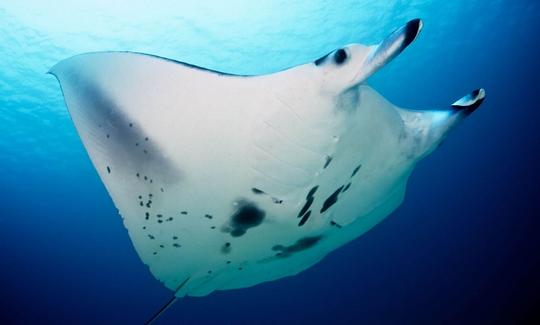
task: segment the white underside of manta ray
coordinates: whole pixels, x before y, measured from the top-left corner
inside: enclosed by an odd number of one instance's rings
[[[103,52],[78,55],[60,62],[49,71],[58,78],[74,123],[94,165],[120,213],[136,250],[153,275],[178,296],[205,296],[213,291],[247,287],[299,273],[318,262],[330,252],[361,235],[385,218],[402,202],[407,180],[415,164],[438,146],[451,128],[480,105],[486,93],[481,88],[455,102],[448,110],[422,111],[397,108],[364,83],[367,78],[396,56],[416,38],[423,24],[417,18],[394,32],[380,44],[372,46],[353,44],[337,50],[313,62],[268,75],[252,76],[229,75],[150,55],[127,52]]]

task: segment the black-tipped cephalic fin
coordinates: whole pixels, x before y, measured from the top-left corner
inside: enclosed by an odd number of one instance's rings
[[[485,99],[486,93],[483,87],[475,90],[456,101],[451,105],[454,110],[467,114],[471,113],[478,108]]]
[[[364,62],[362,68],[362,73],[357,76],[357,82],[361,82],[366,79],[385,65],[397,56],[416,39],[422,28],[423,24],[420,19],[413,19],[403,26],[394,31],[379,44],[373,47],[370,53]]]

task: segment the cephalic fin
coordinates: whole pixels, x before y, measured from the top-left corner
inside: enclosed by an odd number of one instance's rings
[[[358,77],[360,77],[358,81],[360,82],[366,79],[385,65],[397,56],[416,39],[423,26],[422,20],[417,18],[410,21],[387,36],[380,44],[373,46],[371,52],[363,63],[363,73]]]
[[[484,88],[480,88],[475,90],[461,98],[456,101],[451,105],[453,109],[459,112],[462,112],[466,114],[470,114],[479,107],[484,100],[486,95]]]

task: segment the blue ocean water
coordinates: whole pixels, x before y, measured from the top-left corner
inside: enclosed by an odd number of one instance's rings
[[[450,135],[445,144],[419,165],[411,177],[404,204],[391,216],[362,237],[329,255],[318,265],[298,275],[246,289],[214,293],[204,298],[183,298],[160,319],[160,324],[195,323],[363,323],[367,324],[408,323],[520,323],[538,315],[540,285],[539,224],[540,144],[538,98],[540,80],[538,34],[540,27],[540,2],[532,0],[466,1],[366,1],[358,0],[326,1],[240,0],[226,1],[113,1],[61,1],[3,0],[0,9],[0,323],[111,324],[142,323],[172,295],[154,279],[136,255],[119,216],[91,164],[71,122],[56,80],[45,72],[58,61],[78,53],[108,50],[128,50],[154,54],[222,71],[241,74],[265,73],[308,62],[342,45],[355,42],[373,44],[412,18],[421,17],[425,26],[419,38],[403,54],[368,80],[370,84],[397,105],[412,108],[443,108],[472,89],[484,86],[488,95],[484,105]]]

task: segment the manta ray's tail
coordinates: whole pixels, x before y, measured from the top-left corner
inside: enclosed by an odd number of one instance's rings
[[[164,312],[176,302],[179,298],[177,294],[188,281],[190,278],[188,277],[182,282],[176,290],[173,297],[168,300],[145,324],[148,325],[153,324]]]
[[[178,300],[178,297],[174,296],[171,299],[157,311],[149,320],[145,323],[146,325],[153,324],[155,320],[156,320],[171,306]]]

